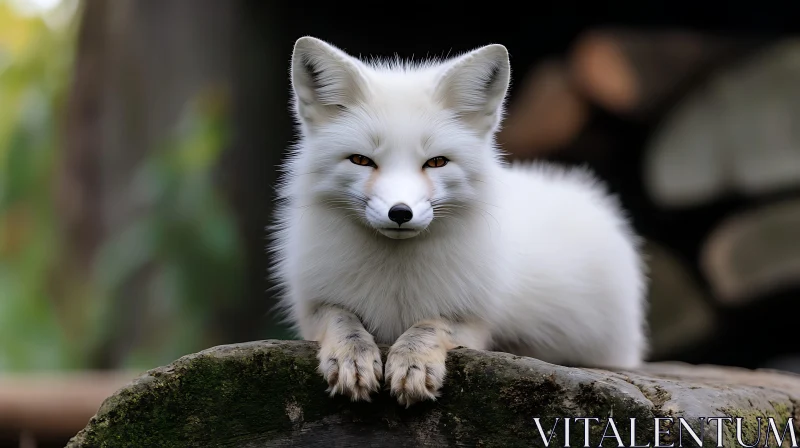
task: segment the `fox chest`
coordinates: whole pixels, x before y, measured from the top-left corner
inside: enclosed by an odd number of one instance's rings
[[[373,334],[378,342],[390,344],[411,326],[423,320],[437,317],[453,318],[486,315],[487,299],[493,296],[491,292],[489,271],[483,268],[479,262],[463,258],[454,259],[446,254],[438,256],[434,254],[394,257],[363,254],[323,263],[318,259],[305,264],[304,274],[299,283],[304,291],[302,295],[338,305],[353,312],[360,317],[367,330]]]

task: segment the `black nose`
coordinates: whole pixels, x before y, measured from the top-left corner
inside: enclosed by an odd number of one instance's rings
[[[389,219],[401,225],[406,222],[410,221],[412,219],[413,215],[412,211],[410,207],[404,204],[400,203],[395,205],[391,207],[388,213]]]

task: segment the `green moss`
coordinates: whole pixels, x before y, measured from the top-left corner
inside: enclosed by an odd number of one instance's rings
[[[725,428],[723,433],[726,444],[738,445],[736,437],[736,418],[742,417],[742,439],[745,444],[751,445],[754,441],[759,440],[758,446],[764,446],[768,435],[770,438],[770,443],[774,443],[775,441],[769,427],[768,419],[772,418],[779,432],[782,432],[793,412],[792,407],[782,403],[770,402],[771,409],[760,409],[738,408],[734,409],[726,408],[719,409],[725,415],[735,419],[725,424]],[[761,420],[759,426],[759,417]]]
[[[525,369],[525,364],[508,363],[510,357],[476,357],[472,350],[451,354],[449,381],[439,405],[448,411],[449,420],[443,419],[442,433],[452,426],[459,429],[449,433],[454,444],[506,447],[531,446],[532,442],[541,445],[541,438],[534,419],[538,416],[543,429],[547,431],[553,428],[557,417],[559,420],[552,441],[553,447],[563,443],[563,419],[580,416],[601,418],[601,422],[590,426],[590,435],[593,446],[600,441],[607,417],[612,416],[619,421],[627,422],[632,417],[645,421],[652,421],[652,414],[646,404],[617,392],[613,387],[600,385],[597,379],[568,385],[556,372],[565,368],[551,366],[550,373],[545,369]],[[570,426],[570,440],[575,441],[584,439],[583,425],[572,422]],[[623,440],[630,440],[629,425],[620,425],[618,429]],[[536,367],[545,367],[549,364],[539,363]],[[645,434],[637,436],[637,440],[643,440]]]
[[[210,440],[233,440],[255,433],[285,432],[293,427],[286,409],[289,404],[300,407],[305,418],[315,419],[335,411],[335,405],[326,399],[324,382],[314,371],[313,352],[298,345],[287,344],[280,347],[268,347],[246,351],[245,355],[221,357],[207,352],[183,358],[165,368],[154,370],[132,387],[123,390],[108,400],[86,429],[74,442],[74,446],[181,446],[206,443]]]

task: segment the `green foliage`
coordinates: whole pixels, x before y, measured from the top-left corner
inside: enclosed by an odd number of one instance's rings
[[[235,300],[240,297],[241,247],[236,223],[218,193],[214,183],[213,173],[226,142],[225,109],[220,107],[222,98],[211,94],[203,96],[190,106],[174,137],[147,159],[139,169],[130,193],[147,212],[121,232],[110,239],[96,257],[95,284],[103,301],[98,309],[106,309],[97,316],[100,343],[112,336],[119,320],[130,318],[107,307],[123,294],[140,272],[147,272],[145,279],[149,287],[147,296],[141,298],[142,306],[147,307],[152,321],[159,321],[165,324],[143,340],[143,345],[133,352],[128,362],[131,367],[150,367],[167,363],[179,356],[202,349],[215,342],[210,332],[216,312],[222,308],[236,305]]]
[[[0,1],[0,370],[67,367],[71,364],[70,350],[61,334],[54,305],[48,298],[47,278],[58,251],[51,185],[54,167],[57,124],[56,112],[60,109],[71,62],[70,43],[73,29],[51,29],[40,18],[22,18],[15,16],[8,4]]]
[[[56,173],[65,94],[70,84],[75,27],[51,28],[40,17],[20,18],[4,1],[0,0],[0,371],[91,368],[95,353],[116,338],[129,338],[134,346],[124,350],[124,364],[129,367],[150,368],[219,342],[211,330],[215,314],[240,298],[241,244],[234,220],[214,185],[214,168],[227,139],[225,97],[210,92],[190,104],[174,135],[141,164],[127,200],[135,201],[142,213],[118,234],[111,234],[96,256],[89,283],[75,286],[75,292],[55,289],[53,276],[64,270],[65,242],[55,205]],[[119,331],[129,319],[142,319],[141,325],[150,330],[145,337],[131,338]],[[123,304],[130,289],[143,293],[136,301],[137,316],[129,316]]]

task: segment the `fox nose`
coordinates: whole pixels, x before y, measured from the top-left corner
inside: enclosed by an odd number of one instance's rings
[[[391,207],[388,213],[388,216],[391,221],[395,222],[400,225],[411,220],[413,216],[411,208],[405,204],[400,203]]]

